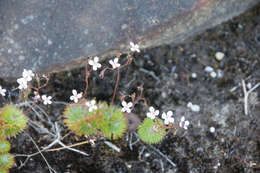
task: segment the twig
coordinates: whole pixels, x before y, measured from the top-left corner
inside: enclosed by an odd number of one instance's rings
[[[157,77],[153,71],[149,71],[143,68],[140,68],[140,72],[141,71],[145,73],[146,73],[152,77],[159,83],[160,83],[160,79]]]
[[[242,87],[244,95],[244,111],[245,115],[248,115],[248,98],[251,92],[253,92],[256,88],[260,86],[260,83],[258,83],[248,91],[247,91],[246,87],[245,82],[246,81],[242,80]]]
[[[31,140],[37,149],[38,151],[41,155],[45,162],[48,167],[50,173],[52,173],[52,171],[56,173],[56,171],[52,168],[51,167],[46,159],[39,148],[36,143],[33,139],[29,134],[25,133]]]
[[[171,161],[168,157],[161,152],[159,151],[161,150],[159,150],[152,145],[151,144],[147,144],[147,145],[160,155],[162,157],[166,160],[174,167],[176,167],[176,164]],[[138,134],[135,132],[134,133],[137,138],[139,138]]]
[[[120,152],[122,150],[120,148],[108,141],[105,141],[104,143],[111,148],[117,152]]]

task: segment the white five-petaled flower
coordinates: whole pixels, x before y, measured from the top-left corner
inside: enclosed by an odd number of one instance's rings
[[[32,70],[27,70],[25,68],[22,74],[23,78],[27,81],[31,81],[32,79],[33,76],[34,78],[34,72],[33,74]]]
[[[188,122],[190,121],[185,121],[185,117],[183,116],[182,115],[181,120],[179,124],[180,127],[183,128],[187,130],[188,127],[190,123]]]
[[[131,108],[133,105],[133,103],[131,102],[128,103],[124,101],[122,103],[123,109],[122,107],[121,111],[124,112],[130,113],[131,112]]]
[[[82,96],[82,92],[78,94],[76,90],[74,89],[73,88],[72,93],[74,95],[70,96],[70,100],[73,100],[76,104],[78,101]]]
[[[96,102],[95,100],[90,100],[92,101],[86,101],[85,105],[89,108],[89,112],[93,112],[92,111],[97,109],[97,108],[96,104],[95,106]]]
[[[140,52],[139,45],[137,44],[132,43],[134,42],[130,42],[130,50],[133,52],[138,52],[139,53]]]
[[[101,64],[97,62],[99,62],[99,57],[95,56],[94,59],[89,61],[89,65],[94,66],[92,67],[95,72],[98,68],[101,68]]]
[[[149,112],[147,113],[147,117],[152,119],[156,119],[154,118],[159,115],[159,110],[155,110],[154,107],[149,107]]]
[[[172,111],[168,111],[167,113],[163,112],[162,115],[163,120],[164,118],[164,122],[167,126],[169,123],[174,123],[174,118],[172,117],[173,113]]]
[[[120,67],[120,64],[118,63],[119,59],[117,58],[113,59],[115,60],[110,60],[109,62],[112,66],[113,69]]]
[[[28,87],[27,84],[27,80],[24,78],[21,78],[17,79],[17,81],[19,84],[18,88],[21,89],[19,90],[26,89]]]
[[[52,103],[51,99],[53,98],[50,96],[47,97],[46,95],[42,95],[43,104],[45,105],[50,104]]]
[[[0,88],[0,94],[3,96],[7,95],[5,94],[6,90],[7,89],[3,89],[1,85]]]

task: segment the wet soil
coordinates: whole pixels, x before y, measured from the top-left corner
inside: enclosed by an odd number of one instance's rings
[[[174,110],[175,119],[179,120],[181,116],[185,116],[191,123],[187,131],[179,130],[176,135],[170,134],[160,143],[152,146],[139,141],[131,146],[128,144],[131,136],[134,143],[137,139],[134,133],[125,135],[124,139],[111,142],[122,150],[119,154],[106,145],[103,139],[97,139],[95,146],[84,144],[74,148],[88,153],[89,157],[67,150],[63,150],[43,153],[52,168],[61,173],[159,173],[163,172],[168,173],[210,173],[214,172],[227,173],[247,173],[260,172],[260,106],[259,102],[260,88],[259,86],[249,98],[249,115],[244,114],[243,92],[240,85],[242,79],[253,86],[260,81],[260,5],[243,15],[209,30],[198,36],[189,40],[183,44],[177,45],[168,45],[146,50],[139,54],[135,54],[134,62],[122,71],[118,92],[125,94],[130,94],[137,91],[137,86],[144,86],[144,95],[149,105],[153,106],[162,111]],[[79,91],[83,91],[85,86],[84,75],[84,69],[77,69],[72,71],[51,75],[49,85],[41,91],[52,96],[57,101],[69,102],[70,91],[75,88]],[[31,136],[40,148],[52,143],[54,138],[29,126],[25,132],[10,140],[12,144],[12,153],[26,154],[37,153],[37,149],[30,139],[27,134]],[[89,98],[110,102],[115,82],[115,74],[107,72],[104,79],[99,79],[97,72],[91,77],[88,95]],[[39,105],[49,116],[52,122],[58,122],[62,136],[68,134],[62,141],[67,145],[87,140],[83,137],[78,137],[68,131],[62,122],[63,102],[57,102],[50,106]],[[16,157],[16,166],[9,171],[13,173],[42,173],[49,172],[46,164],[41,155],[36,155],[28,160],[24,166],[20,164],[26,159],[22,157]],[[223,75],[213,78],[204,70],[206,66],[212,66],[216,72],[220,69]],[[27,114],[32,121],[39,123],[42,127],[51,128],[45,121],[41,120],[32,113]],[[148,108],[139,104],[134,111],[143,120]],[[200,112],[192,112],[187,106],[188,101],[200,106]],[[215,54],[218,50],[226,55],[221,61],[215,60]],[[15,86],[0,81],[1,85],[11,90]],[[169,158],[175,165],[170,163],[158,153],[158,150]],[[0,101],[4,104],[13,99],[9,98]],[[210,127],[215,127],[215,133],[210,132]],[[118,96],[115,104],[121,105]],[[192,73],[196,73],[198,78],[192,78]]]

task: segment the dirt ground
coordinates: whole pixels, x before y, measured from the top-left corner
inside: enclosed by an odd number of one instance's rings
[[[153,106],[162,111],[174,110],[174,119],[179,120],[182,115],[192,123],[186,131],[180,129],[176,135],[170,134],[160,144],[150,145],[139,141],[135,133],[127,133],[122,140],[110,141],[122,150],[118,152],[104,144],[104,139],[98,139],[93,147],[90,143],[74,147],[90,155],[87,156],[68,150],[55,151],[42,153],[52,168],[59,173],[181,173],[251,173],[260,172],[260,104],[259,99],[260,87],[256,88],[248,97],[249,113],[245,116],[244,109],[244,96],[241,84],[242,79],[253,87],[260,82],[260,5],[243,15],[209,30],[198,36],[189,40],[185,43],[176,46],[170,45],[145,50],[139,54],[135,54],[134,62],[121,72],[121,78],[118,89],[121,93],[130,94],[136,90],[137,86],[144,86],[144,95],[149,105]],[[85,141],[85,137],[78,137],[66,129],[62,122],[62,115],[65,104],[69,99],[72,89],[76,88],[79,91],[83,91],[85,86],[84,75],[84,69],[77,69],[73,71],[51,75],[49,85],[41,91],[52,96],[56,102],[48,107],[41,105],[34,110],[41,115],[37,116],[32,110],[28,115],[30,119],[29,125],[25,132],[10,140],[12,144],[12,154],[30,154],[38,151],[29,136],[33,139],[40,148],[47,146],[55,140],[55,136],[52,136],[41,130],[45,128],[54,131],[52,124],[56,121],[63,137],[62,142],[67,145]],[[88,98],[95,98],[100,101],[110,101],[115,82],[113,73],[106,73],[105,78],[101,80],[95,72],[90,81]],[[39,154],[29,158],[23,166],[26,157],[16,156],[16,166],[9,171],[13,173],[49,173],[48,167],[42,156]],[[0,85],[8,89],[13,95],[6,99],[1,98],[2,105],[14,100],[16,93],[10,91],[16,86],[0,80]],[[133,111],[143,119],[148,109],[140,105]],[[187,106],[188,101],[200,106],[200,112],[192,112]],[[214,78],[204,70],[206,66],[211,66],[218,75]],[[219,51],[225,54],[222,61],[217,61],[214,54]],[[215,133],[210,132],[210,127],[215,127]],[[50,119],[46,122],[44,111]],[[196,73],[197,77],[193,78],[191,73]],[[115,104],[120,105],[118,97]],[[42,129],[34,128],[36,124]],[[53,148],[60,147],[56,144]]]

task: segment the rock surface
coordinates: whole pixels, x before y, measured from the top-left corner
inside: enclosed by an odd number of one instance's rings
[[[85,58],[82,57],[88,57],[97,55],[103,57],[124,51],[128,47],[130,40],[140,44],[142,48],[147,48],[169,43],[178,43],[193,35],[233,17],[260,2],[260,0],[165,0],[140,1],[116,0],[73,0],[26,0],[22,1],[14,0],[0,0],[0,77],[6,79],[13,79],[19,77],[24,68],[31,69],[36,72],[54,72],[72,69],[80,66]]]

